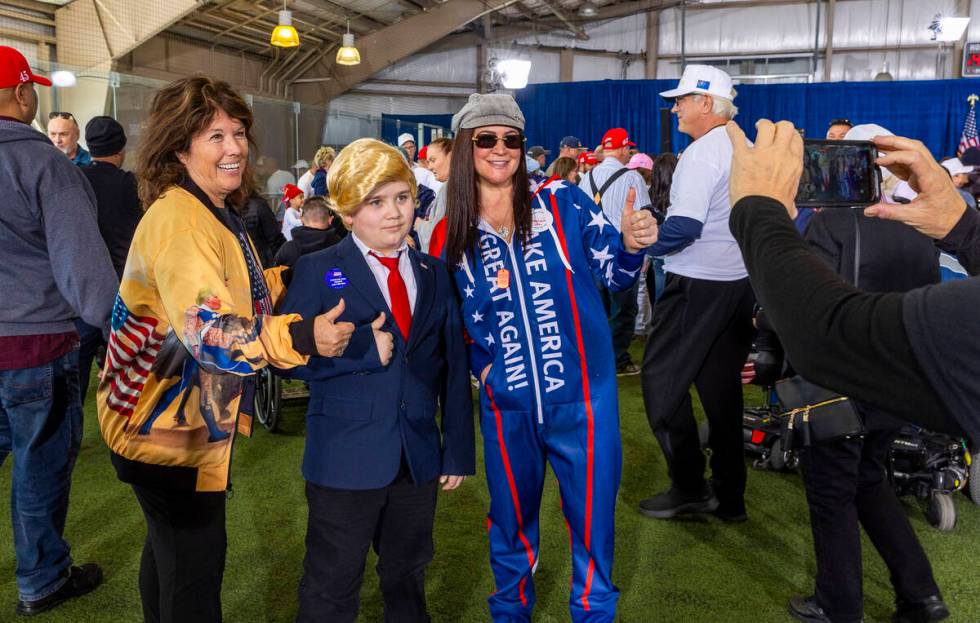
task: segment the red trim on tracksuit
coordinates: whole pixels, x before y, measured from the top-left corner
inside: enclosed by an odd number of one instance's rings
[[[502,426],[502,416],[493,398],[492,390],[489,384],[485,384],[488,399],[494,413],[498,440],[500,447],[501,457],[508,483],[515,511],[518,528],[518,535],[525,547],[527,553],[529,565],[529,572],[533,569],[535,557],[532,546],[526,537],[523,530],[523,520],[518,493],[508,453],[506,447]],[[519,583],[519,593],[522,606],[526,606],[527,602],[524,590],[526,579],[526,574]]]
[[[582,373],[583,396],[587,417],[587,468],[584,529],[584,544],[589,556],[589,564],[581,599],[583,610],[589,611],[588,595],[590,595],[595,565],[591,552],[591,535],[594,461],[594,416],[591,400],[591,391],[584,346],[584,341],[578,307],[573,287],[571,271],[566,267],[566,278],[576,334],[576,344],[581,363]],[[555,196],[552,192],[549,197],[553,212],[555,228],[565,257],[569,257],[568,249]]]

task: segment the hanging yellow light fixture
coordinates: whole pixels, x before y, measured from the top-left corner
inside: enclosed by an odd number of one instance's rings
[[[285,48],[299,47],[300,43],[298,32],[292,25],[292,18],[291,11],[286,9],[286,0],[283,0],[283,10],[279,11],[279,19],[278,24],[274,29],[272,33],[270,42],[273,46]]]
[[[342,47],[338,49],[336,57],[336,63],[342,65],[347,65],[349,66],[361,64],[360,54],[354,43],[354,36],[350,31],[349,18],[347,21],[347,31],[342,37]]]

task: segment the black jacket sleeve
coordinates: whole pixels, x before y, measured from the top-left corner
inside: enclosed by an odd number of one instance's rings
[[[945,238],[937,243],[941,250],[954,254],[971,276],[980,275],[980,211],[968,208],[959,221]]]
[[[731,211],[730,228],[741,249],[755,291],[796,370],[809,380],[845,395],[874,405],[906,419],[936,430],[950,430],[948,416],[936,392],[928,382],[912,349],[903,321],[903,294],[864,294],[845,282],[818,258],[799,235],[781,204],[770,198],[755,196],[741,199]]]

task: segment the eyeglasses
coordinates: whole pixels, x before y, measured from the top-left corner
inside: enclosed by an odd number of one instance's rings
[[[72,113],[64,112],[53,111],[49,113],[48,119],[51,120],[58,118],[66,119],[70,120],[74,120]]]
[[[479,148],[484,149],[494,149],[499,141],[503,141],[506,148],[514,150],[518,149],[522,149],[526,139],[519,134],[509,134],[501,137],[491,134],[481,134],[471,139],[474,144]]]

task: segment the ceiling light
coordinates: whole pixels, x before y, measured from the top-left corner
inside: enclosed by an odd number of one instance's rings
[[[347,32],[342,37],[342,47],[338,49],[336,57],[336,63],[342,65],[358,65],[361,61],[360,54],[354,43],[354,35],[350,33],[349,18],[347,21]]]
[[[53,72],[50,77],[53,85],[57,87],[72,87],[76,85],[76,77],[73,72],[65,70],[59,70]]]
[[[954,42],[960,40],[964,33],[970,21],[970,17],[944,17],[937,13],[929,27],[933,34],[931,39],[935,41],[948,42]]]
[[[496,69],[500,76],[501,82],[504,88],[511,89],[517,89],[524,88],[527,84],[532,61],[527,60],[509,59],[500,61],[496,64]]]
[[[592,2],[587,0],[578,8],[577,14],[581,17],[594,17],[598,15],[598,7]]]
[[[278,24],[273,31],[271,37],[271,45],[284,48],[290,48],[299,46],[300,42],[298,33],[292,25],[292,17],[291,12],[285,8],[286,4],[284,0],[283,4],[284,8],[279,13],[279,19]]]

